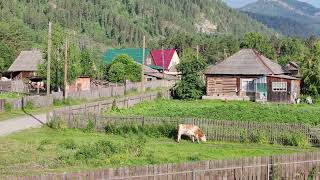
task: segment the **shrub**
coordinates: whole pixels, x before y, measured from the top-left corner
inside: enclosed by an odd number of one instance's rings
[[[95,126],[92,120],[93,119],[89,119],[87,123],[86,128],[85,127],[84,131],[89,133],[94,132],[95,128]]]
[[[240,132],[240,142],[243,143],[249,143],[250,142],[247,131],[244,130]]]
[[[110,142],[105,140],[101,140],[97,142],[96,143],[82,146],[79,149],[75,154],[75,159],[78,160],[86,160],[86,161],[90,159],[97,158],[101,155],[109,157],[117,152],[117,150],[115,146]]]
[[[62,120],[58,118],[55,118],[51,120],[47,123],[47,126],[53,129],[65,129],[66,127],[65,122]]]
[[[166,123],[164,123],[160,125],[153,125],[155,124],[149,125],[141,125],[136,123],[126,124],[113,124],[109,123],[107,124],[106,124],[104,129],[107,134],[115,134],[119,135],[132,134],[141,134],[141,133],[150,137],[163,137],[174,138],[176,135],[176,126],[172,124]]]
[[[34,105],[32,101],[27,101],[26,106],[25,104],[24,109],[29,110],[30,110],[34,109]]]
[[[143,153],[143,152],[145,145],[146,141],[147,141],[145,137],[143,137],[145,136],[141,134],[137,137],[139,138],[130,136],[130,140],[129,141],[126,145],[127,149],[127,152],[133,155],[133,156],[140,157]]]
[[[250,133],[250,138],[249,136],[250,142],[254,143],[263,144],[264,144],[268,143],[268,139],[266,135],[264,134],[266,133],[255,131],[254,131]]]
[[[188,157],[187,158],[188,161],[200,161],[200,159],[199,154],[196,154],[192,155]]]
[[[12,104],[8,102],[5,102],[4,105],[4,111],[9,112],[12,110]]]
[[[66,139],[66,140],[59,144],[62,148],[67,149],[76,149],[77,147],[77,146],[74,140],[72,139]]]
[[[310,145],[309,144],[308,140],[305,135],[304,135],[300,133],[295,133],[297,134],[292,134],[291,137],[292,146],[302,147],[306,147]]]

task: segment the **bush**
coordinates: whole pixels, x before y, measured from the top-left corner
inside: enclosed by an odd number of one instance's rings
[[[89,133],[94,132],[95,128],[95,126],[92,120],[90,119],[89,119],[85,129],[84,130],[84,131]]]
[[[59,144],[62,148],[67,149],[76,149],[77,147],[77,146],[74,140],[72,139],[66,139],[66,140]]]
[[[12,104],[8,102],[5,102],[4,105],[4,111],[8,112],[12,111]]]
[[[304,134],[300,133],[287,133],[280,135],[280,136],[278,141],[281,142],[282,145],[290,146],[305,147],[309,146],[309,143],[307,138]]]
[[[101,155],[109,157],[117,152],[117,148],[110,142],[105,140],[101,140],[97,142],[96,143],[82,146],[79,149],[74,155],[76,160],[84,160],[86,161],[90,159],[97,158]]]
[[[250,142],[247,131],[241,131],[240,134],[240,142],[243,143],[249,143]]]
[[[24,109],[29,110],[30,110],[34,109],[34,105],[32,101],[27,101],[26,106],[25,104]]]
[[[113,124],[109,123],[107,124],[106,124],[104,129],[107,134],[114,134],[118,135],[133,134],[143,134],[150,137],[164,137],[173,138],[175,137],[177,132],[176,127],[175,125],[167,123],[164,123],[160,125],[153,125],[155,124],[149,125],[141,125],[136,123],[126,124]]]
[[[62,120],[58,118],[55,118],[51,120],[47,123],[47,126],[53,129],[65,129],[66,127],[65,122]]]
[[[267,144],[268,142],[268,138],[265,133],[261,132],[253,131],[255,132],[251,132],[249,137],[250,141],[250,142],[254,143],[263,144]]]

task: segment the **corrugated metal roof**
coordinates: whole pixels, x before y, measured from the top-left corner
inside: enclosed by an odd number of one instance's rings
[[[33,50],[31,51],[22,51],[13,63],[8,70],[10,72],[27,71],[31,71],[31,72],[39,70],[38,69],[38,65],[41,63],[42,59],[42,53],[38,50]]]
[[[134,61],[135,61],[140,64],[142,63],[142,55],[143,49],[141,48],[125,48],[123,49],[111,49],[107,50],[103,56],[103,58],[104,62],[109,63],[111,63],[116,56],[123,54],[125,54],[134,59]],[[145,62],[150,52],[150,50],[149,49],[145,49]]]
[[[220,63],[219,64],[210,66],[208,70],[207,70],[205,74],[214,74],[219,75],[217,74],[226,75],[260,75],[281,74],[285,74],[286,72],[280,65],[265,57],[254,50],[252,49],[242,49],[236,53]]]
[[[165,50],[159,49],[161,50],[152,50],[150,54],[156,66],[158,66],[163,68],[167,71],[170,64],[170,63],[175,52],[175,49],[163,49]],[[163,54],[163,58],[162,56]]]

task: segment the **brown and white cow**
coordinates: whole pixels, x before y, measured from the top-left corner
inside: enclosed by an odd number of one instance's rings
[[[189,136],[192,140],[193,143],[194,141],[195,137],[199,144],[199,140],[200,141],[206,142],[206,137],[204,133],[203,133],[199,127],[194,125],[180,124],[177,129],[178,133],[177,138],[177,142],[180,142],[182,134],[183,135]]]

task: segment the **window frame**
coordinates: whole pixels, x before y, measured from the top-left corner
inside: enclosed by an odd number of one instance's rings
[[[241,79],[241,91],[244,92],[256,92],[255,84],[254,80],[256,79],[250,78],[244,78],[246,79]],[[247,82],[247,84],[249,84],[248,81],[249,82],[253,83],[253,89],[248,89],[248,87],[251,87],[247,85],[247,89],[245,89],[243,88],[244,82]]]
[[[284,81],[280,81],[276,82],[272,82],[272,91],[275,92],[287,92],[288,90],[288,82]]]

